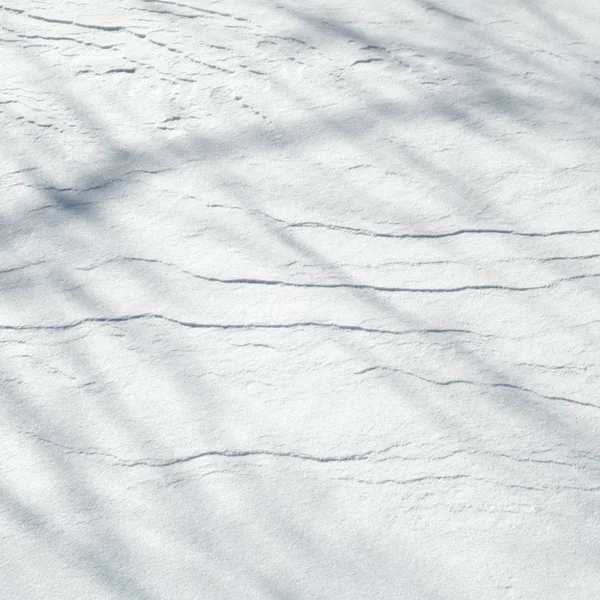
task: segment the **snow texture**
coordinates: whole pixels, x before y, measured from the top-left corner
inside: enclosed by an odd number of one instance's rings
[[[8,600],[194,600],[390,600],[596,600],[600,595],[600,12],[597,0],[68,0],[0,0],[0,449],[0,595]]]

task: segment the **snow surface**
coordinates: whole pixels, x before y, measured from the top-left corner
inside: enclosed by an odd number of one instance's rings
[[[205,0],[0,0],[0,451],[0,597],[7,599],[246,599],[575,600],[600,598],[600,7],[596,0]]]

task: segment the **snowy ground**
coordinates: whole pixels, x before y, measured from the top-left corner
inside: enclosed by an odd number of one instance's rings
[[[600,592],[600,8],[595,0],[222,0],[0,0],[0,587],[6,600],[90,599],[467,600],[596,600]]]

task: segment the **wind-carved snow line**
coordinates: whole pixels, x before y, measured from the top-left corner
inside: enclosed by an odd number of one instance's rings
[[[129,460],[124,459],[112,453],[96,449],[79,448],[60,443],[23,428],[18,427],[24,434],[38,441],[58,448],[70,454],[85,456],[98,457],[112,460],[114,466],[129,467],[147,466],[157,468],[173,466],[190,462],[204,458],[243,458],[260,457],[290,459],[319,463],[344,463],[368,461],[375,456],[387,453],[399,446],[394,444],[380,450],[370,450],[362,453],[335,455],[324,455],[320,456],[302,452],[288,452],[263,449],[249,450],[235,450],[231,449],[215,450],[208,450],[178,457],[166,458],[141,458]]]
[[[372,57],[373,58],[369,58],[356,60],[352,63],[351,67],[361,64],[368,64],[378,62],[382,62],[383,60],[382,58]]]
[[[414,462],[438,462],[445,461],[458,456],[476,457],[478,460],[495,459],[504,459],[522,463],[527,463],[565,467],[576,469],[585,467],[569,462],[552,459],[538,459],[530,457],[521,457],[504,452],[485,450],[470,448],[461,448],[442,455],[412,455],[408,456],[392,455],[381,458],[377,458],[375,462],[391,462],[395,461]]]
[[[406,479],[397,479],[389,478],[378,480],[373,480],[350,477],[341,477],[335,478],[339,481],[346,481],[369,485],[403,485],[433,481],[449,481],[463,479],[468,479],[479,482],[509,488],[521,489],[531,491],[570,491],[591,492],[593,493],[600,492],[600,486],[595,486],[589,487],[561,485],[533,486],[522,484],[513,484],[491,479],[474,476],[466,474],[452,474],[450,475],[426,475],[418,477]]]
[[[17,14],[24,14],[26,10],[20,9],[18,9],[1,5],[0,6],[0,10],[3,10],[7,12],[11,12]]]
[[[272,218],[274,220],[285,224],[285,228],[318,228],[344,232],[350,234],[370,237],[400,239],[436,239],[454,237],[465,235],[477,235],[481,234],[496,235],[503,235],[521,237],[549,237],[574,235],[600,234],[600,229],[568,230],[560,230],[544,232],[529,232],[506,229],[486,228],[478,229],[472,228],[468,228],[436,233],[389,233],[334,224],[330,224],[310,221],[286,223],[280,219]]]
[[[212,10],[200,8],[193,6],[185,4],[167,0],[142,0],[142,2],[149,4],[160,4],[176,6],[180,8],[184,8],[201,13],[207,14],[209,15],[226,17],[245,21],[246,19],[242,17],[237,17],[233,14]]]
[[[111,32],[125,31],[126,29],[123,25],[112,25],[92,24],[80,22],[72,20],[63,19],[47,17],[30,13],[26,13],[26,16],[32,19],[37,20],[51,24],[73,25],[73,26],[102,31]]]
[[[131,183],[141,181],[129,177],[135,175],[155,175],[164,173],[172,170],[171,166],[158,169],[135,169],[125,172],[121,176],[106,180],[84,188],[66,187],[58,187],[54,185],[28,185],[26,186],[43,192],[80,194],[105,189],[115,184],[124,183]],[[103,74],[123,71],[132,72],[125,69],[117,69],[115,70],[111,69]],[[85,205],[91,204],[91,202],[78,202],[78,204]]]
[[[399,330],[372,328],[355,325],[346,325],[334,323],[313,322],[309,321],[288,323],[250,323],[242,324],[230,323],[206,323],[192,322],[180,320],[156,313],[142,313],[138,314],[109,317],[89,317],[68,323],[40,325],[16,325],[0,324],[0,330],[19,331],[62,331],[74,329],[87,324],[114,324],[147,319],[159,320],[189,328],[231,330],[289,329],[304,328],[319,328],[346,331],[392,335],[437,334],[462,334],[471,335],[483,338],[492,338],[497,337],[490,334],[484,334],[465,329],[446,329],[442,328]]]
[[[179,18],[190,19],[195,19],[206,18],[206,15],[200,14],[188,14],[178,13],[168,10],[155,10],[143,8],[139,8],[138,10],[143,13],[163,15],[168,15]]]
[[[554,485],[538,486],[530,486],[522,484],[512,484],[484,478],[473,477],[473,479],[487,483],[490,483],[508,488],[522,489],[532,491],[569,491],[590,492],[595,493],[600,492],[600,486],[583,487],[583,486]]]
[[[33,35],[28,35],[19,33],[17,34],[18,38],[30,40],[34,40],[39,39],[49,41],[66,41],[87,46],[105,50],[112,50],[118,47],[118,44],[112,44],[104,45],[77,39],[72,37],[64,36],[55,36]]]
[[[181,269],[182,272],[197,279],[213,283],[240,285],[255,285],[318,289],[340,289],[363,290],[392,293],[454,293],[470,291],[509,291],[520,292],[535,291],[552,288],[561,284],[588,278],[595,278],[600,277],[600,273],[581,274],[555,280],[545,284],[530,286],[514,286],[495,284],[474,284],[443,288],[400,287],[353,283],[298,282],[270,279],[246,278],[221,278],[202,275]],[[124,257],[120,259],[111,259],[100,264],[85,268],[84,270],[89,270],[110,262],[118,262],[119,260],[134,261],[162,264],[172,267],[177,267],[172,263],[166,263],[160,260],[131,257]]]
[[[502,264],[531,263],[543,263],[592,260],[600,258],[600,253],[586,254],[588,255],[556,256],[547,257],[539,256],[527,256],[507,258],[488,258],[480,259],[474,264]],[[430,260],[403,260],[385,261],[374,263],[335,263],[340,267],[350,267],[355,268],[358,266],[373,269],[380,269],[388,267],[405,266],[421,266],[450,265],[469,266],[472,264],[466,260],[452,259],[432,259]],[[303,263],[303,267],[312,267],[316,265],[308,263]]]
[[[47,259],[35,262],[17,266],[13,267],[9,267],[4,269],[0,269],[0,275],[4,275],[28,269],[29,268],[39,266],[48,263]]]
[[[561,396],[549,396],[528,388],[514,384],[499,382],[479,382],[459,379],[453,380],[437,380],[428,378],[409,371],[382,366],[374,366],[359,371],[354,375],[363,375],[370,372],[377,371],[385,371],[402,374],[437,386],[445,386],[462,385],[477,386],[491,388],[505,388],[519,391],[534,395],[545,400],[558,401],[592,408],[600,410],[600,405]]]
[[[304,453],[280,452],[265,450],[223,450],[219,451],[209,451],[201,452],[187,456],[168,459],[141,459],[130,461],[123,461],[119,464],[129,467],[143,466],[156,467],[167,467],[185,463],[208,457],[231,458],[266,457],[279,458],[286,458],[321,463],[335,463],[365,461],[378,452],[376,451],[370,451],[362,454],[358,454],[331,456],[320,456]]]
[[[159,47],[164,48],[171,52],[181,55],[191,62],[207,67],[213,70],[228,74],[233,74],[234,71],[198,59],[193,56],[165,43],[150,38],[143,34],[134,33],[135,36],[144,39],[153,44]]]
[[[213,205],[214,207],[243,210],[252,215],[258,215],[281,226],[285,229],[299,229],[303,228],[322,229],[341,232],[359,236],[392,239],[439,239],[457,237],[465,235],[500,235],[530,238],[544,238],[577,235],[583,235],[600,234],[600,229],[572,229],[548,231],[521,231],[509,229],[493,228],[467,228],[431,233],[399,233],[385,232],[330,223],[324,223],[316,221],[304,221],[292,222],[279,218],[257,209],[248,210],[240,206],[226,205]],[[550,257],[542,260],[563,260],[564,257]],[[589,255],[590,259],[600,255]],[[564,260],[570,260],[570,257],[565,257]]]
[[[291,41],[302,45],[312,50],[317,50],[317,48],[303,40],[296,37],[271,34],[267,34],[262,36],[263,39],[269,39],[287,41]]]
[[[467,478],[471,476],[464,474],[457,474],[455,475],[428,475],[406,479],[394,479],[390,478],[379,480],[370,480],[352,477],[339,477],[335,480],[342,481],[348,481],[370,485],[384,485],[388,484],[401,485],[406,485],[414,483],[419,483],[429,481],[442,481],[455,480]]]
[[[149,42],[157,46],[164,47],[171,52],[177,53],[183,56],[191,62],[204,66],[212,70],[230,74],[235,72],[211,63],[206,62],[196,58],[191,55],[184,52],[173,46],[152,39],[146,35],[131,30],[127,27],[123,25],[108,25],[88,23],[66,19],[48,17],[20,11],[12,10],[0,5],[0,9],[8,10],[25,16],[32,19],[51,24],[57,24],[83,28],[111,33],[120,32],[124,32],[133,35],[138,38],[145,39]],[[218,15],[221,13],[202,9],[195,9],[200,12]],[[237,20],[245,21],[246,19],[223,13],[222,16],[227,16]]]

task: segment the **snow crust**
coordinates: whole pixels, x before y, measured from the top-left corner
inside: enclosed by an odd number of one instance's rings
[[[352,0],[69,0],[0,0],[0,595],[7,599],[233,599],[589,600],[600,598],[600,7],[593,0]]]

